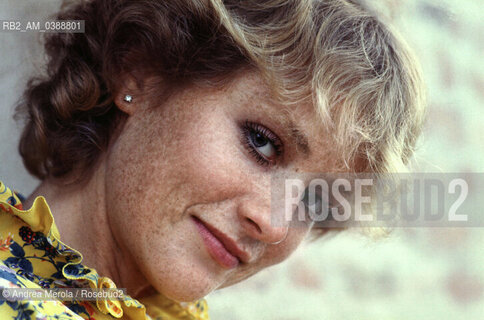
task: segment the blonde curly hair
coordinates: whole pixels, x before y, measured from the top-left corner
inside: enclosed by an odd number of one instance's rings
[[[275,97],[287,105],[311,100],[324,124],[331,132],[344,170],[382,173],[403,171],[412,154],[424,119],[424,92],[417,62],[399,35],[357,0],[226,0],[138,0],[91,0],[67,2],[57,15],[58,19],[85,20],[85,33],[70,33],[46,34],[45,45],[48,61],[45,74],[31,79],[18,108],[18,114],[27,117],[19,148],[27,169],[41,179],[66,175],[76,169],[86,173],[106,149],[116,127],[125,120],[112,101],[123,75],[129,74],[139,78],[147,74],[157,75],[174,88],[188,84],[201,83],[218,86],[229,80],[234,73],[243,68],[253,68],[260,72],[272,89]]]

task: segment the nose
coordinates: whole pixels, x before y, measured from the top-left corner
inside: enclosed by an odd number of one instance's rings
[[[239,204],[237,211],[240,222],[246,234],[252,238],[253,238],[268,244],[277,244],[285,240],[288,232],[288,224],[280,219],[275,219],[271,212],[270,201],[265,201],[261,199],[256,199],[252,196],[251,199],[246,199]]]

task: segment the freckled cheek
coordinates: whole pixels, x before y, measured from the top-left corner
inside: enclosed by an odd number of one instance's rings
[[[183,147],[178,148],[178,152],[182,155],[181,159],[183,176],[185,175],[193,189],[205,193],[207,201],[211,199],[231,196],[231,192],[240,184],[242,170],[240,153],[237,147],[238,140],[233,133],[226,129],[221,127],[207,127],[186,139],[183,144]]]

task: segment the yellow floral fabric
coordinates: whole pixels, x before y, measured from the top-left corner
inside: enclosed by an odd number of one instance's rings
[[[48,205],[43,197],[37,197],[30,209],[24,210],[17,194],[0,182],[0,289],[9,288],[117,288],[111,279],[99,275],[95,269],[82,265],[82,254],[61,242],[59,233]],[[126,295],[120,300],[112,300],[99,298],[95,301],[63,301],[55,300],[43,301],[25,300],[17,301],[0,296],[0,319],[29,320],[49,320],[53,319],[62,320],[83,319],[98,320],[118,318],[122,319],[143,320],[147,319],[164,320],[182,319],[187,320],[209,320],[208,310],[205,300],[182,304],[168,299],[160,293],[137,300]]]

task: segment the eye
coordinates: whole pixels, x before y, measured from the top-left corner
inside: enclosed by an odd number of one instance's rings
[[[344,210],[339,202],[333,199],[326,189],[325,191],[320,187],[316,187],[313,192],[308,189],[310,188],[306,188],[301,199],[307,211],[308,216],[306,217],[312,222],[312,229],[316,231],[316,233],[324,233],[329,230],[333,229],[344,228],[344,222],[340,222],[334,219],[333,210],[339,211]]]
[[[245,146],[258,163],[265,165],[275,164],[277,159],[282,153],[282,143],[278,137],[271,131],[267,128],[259,124],[247,121],[242,125],[243,141]]]

